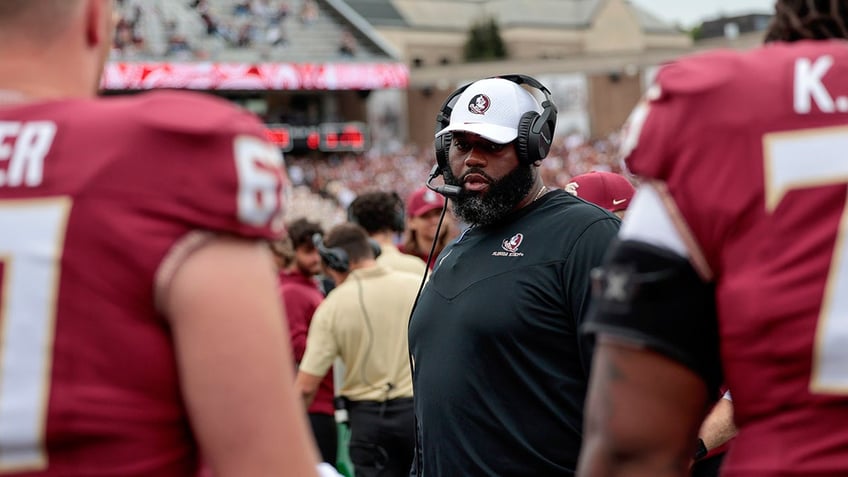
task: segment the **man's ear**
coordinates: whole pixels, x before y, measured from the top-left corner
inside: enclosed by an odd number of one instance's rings
[[[115,19],[112,10],[109,6],[113,0],[81,0],[85,2],[84,9],[86,39],[89,47],[97,47],[106,42],[111,42],[111,37],[110,30],[114,28]]]

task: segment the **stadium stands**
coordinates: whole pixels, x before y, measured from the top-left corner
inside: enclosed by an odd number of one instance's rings
[[[113,61],[208,61],[245,63],[262,61],[299,62],[395,61],[397,55],[390,46],[384,45],[367,23],[342,0],[123,0],[118,2],[121,19],[117,22]],[[435,160],[431,150],[418,151],[411,146],[398,153],[379,156],[375,151],[359,154],[332,155],[326,158],[287,156],[287,163],[294,188],[289,200],[288,219],[304,216],[319,221],[326,229],[345,219],[344,209],[358,193],[375,189],[396,191],[403,197],[422,184]],[[564,187],[573,176],[596,169],[621,172],[616,135],[590,143],[577,135],[558,138],[542,168],[545,183],[553,187]]]
[[[291,204],[287,211],[288,219],[304,216],[327,227],[334,225],[346,219],[345,208],[357,194],[371,190],[381,190],[396,191],[402,198],[421,186],[435,161],[432,150],[418,151],[409,146],[403,151],[392,155],[352,154],[331,157],[327,160],[318,160],[312,157],[288,156],[286,160],[292,182],[295,186]],[[544,181],[550,187],[563,189],[572,177],[593,170],[621,172],[623,167],[619,154],[620,138],[617,133],[602,139],[590,141],[576,134],[556,139],[548,158],[542,162],[541,169]]]
[[[122,19],[118,24],[113,60],[207,60],[229,62],[284,61],[288,62],[357,61],[384,61],[393,59],[390,47],[380,42],[367,23],[360,20],[355,12],[345,9],[345,3],[311,0],[125,0],[119,4]]]

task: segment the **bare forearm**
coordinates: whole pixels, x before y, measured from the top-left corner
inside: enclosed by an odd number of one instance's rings
[[[322,377],[299,371],[295,380],[295,388],[300,396],[302,397],[305,408],[309,407],[315,399]]]
[[[669,452],[645,453],[629,454],[620,449],[597,442],[589,442],[584,448],[581,458],[581,463],[578,477],[685,477],[689,475],[689,465],[691,461],[691,453],[683,452],[676,455]]]
[[[689,370],[663,357],[649,352],[601,344],[595,356],[587,405],[586,432],[578,476],[583,477],[612,477],[621,476],[686,477],[695,448],[696,435],[703,411],[705,387]]]
[[[309,408],[313,402],[317,393],[315,392],[302,392],[301,394],[304,404],[305,408]]]
[[[721,399],[714,407],[705,420],[699,432],[699,436],[704,442],[707,449],[711,450],[724,444],[736,435],[737,430],[733,420],[733,409],[732,402],[726,399]]]

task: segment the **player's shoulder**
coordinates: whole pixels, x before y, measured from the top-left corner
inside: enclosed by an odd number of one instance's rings
[[[813,57],[823,55],[832,55],[844,60],[848,58],[848,49],[843,39],[829,39],[827,40],[805,40],[790,42],[776,42],[770,43],[750,52],[769,58],[785,58],[794,59],[802,57]]]
[[[727,84],[739,77],[739,68],[744,66],[746,58],[743,53],[735,51],[719,49],[682,57],[661,67],[657,74],[655,85],[659,88],[650,99],[655,100],[665,97],[700,93],[715,89]]]
[[[748,89],[757,89],[782,76],[787,71],[793,71],[791,67],[800,58],[809,58],[828,54],[848,61],[848,50],[842,41],[810,41],[768,43],[749,50],[716,49],[684,56],[661,67],[657,74],[654,91],[649,91],[648,99],[655,101],[670,97],[703,94],[727,87],[737,91]]]
[[[137,127],[175,134],[197,135],[227,133],[234,134],[243,133],[262,134],[262,125],[258,118],[251,113],[224,99],[203,93],[183,91],[159,90],[108,100],[106,108],[114,114],[133,121]]]

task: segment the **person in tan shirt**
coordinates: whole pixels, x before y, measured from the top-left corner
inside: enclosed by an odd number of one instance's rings
[[[366,231],[356,224],[346,223],[334,227],[326,236],[326,245],[319,237],[314,238],[326,272],[337,284],[316,310],[308,334],[305,353],[295,382],[307,404],[313,399],[321,379],[337,357],[344,363],[344,375],[338,392],[346,401],[351,429],[349,452],[357,477],[384,476],[408,476],[414,452],[414,421],[411,378],[407,340],[407,323],[419,285],[419,276],[386,267],[377,263]]]

